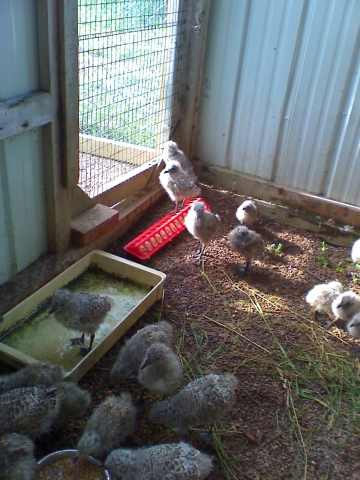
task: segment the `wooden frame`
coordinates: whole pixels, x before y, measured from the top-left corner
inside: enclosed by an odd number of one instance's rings
[[[276,185],[275,184],[223,168],[210,166],[207,166],[201,176],[201,181],[217,187],[229,190],[239,194],[270,201],[280,201],[290,206],[312,212],[319,215],[336,220],[340,223],[360,227],[360,208],[355,206],[328,199],[315,195],[290,189],[284,186]]]

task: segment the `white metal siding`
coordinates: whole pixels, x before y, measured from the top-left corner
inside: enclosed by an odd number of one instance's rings
[[[360,0],[223,0],[212,2],[208,39],[208,47],[202,103],[197,154],[206,162],[238,171],[280,184],[360,206],[360,158],[359,154],[360,120],[360,47]]]
[[[41,129],[37,129],[0,141],[0,284],[7,280],[18,271],[24,268],[46,251],[47,241],[46,208]],[[1,46],[0,65],[1,76],[0,87],[0,101],[4,101],[16,96],[24,95],[39,89],[38,38],[36,0],[0,0],[0,42]]]

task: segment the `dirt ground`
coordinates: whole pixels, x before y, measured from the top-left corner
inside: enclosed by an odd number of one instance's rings
[[[204,188],[204,196],[223,220],[224,234],[212,243],[207,252],[204,270],[193,261],[198,244],[185,232],[147,264],[167,274],[164,303],[153,307],[127,335],[133,334],[137,329],[162,317],[174,325],[177,335],[176,347],[183,363],[187,379],[209,372],[233,372],[239,378],[238,401],[231,417],[217,428],[215,438],[216,452],[216,468],[209,480],[237,479],[241,480],[310,479],[319,480],[360,479],[360,393],[358,345],[343,332],[335,328],[328,331],[324,328],[326,318],[315,324],[304,300],[304,295],[315,283],[337,279],[345,285],[359,291],[357,274],[349,261],[348,249],[327,246],[312,234],[263,220],[256,228],[263,236],[268,246],[264,258],[254,263],[252,270],[246,278],[239,279],[233,267],[244,260],[229,250],[224,235],[237,224],[234,214],[239,201],[236,195]],[[141,391],[136,385],[109,385],[109,372],[120,348],[120,342],[81,380],[80,385],[92,393],[94,407],[108,395],[127,389],[139,398]],[[37,444],[37,457],[58,449],[74,447],[87,418],[70,423],[61,430],[45,437]],[[176,435],[170,431],[150,424],[143,418],[139,424],[134,441],[136,445],[147,445],[177,440]],[[122,245],[172,207],[165,200],[125,238],[108,250],[123,256]],[[192,437],[195,446],[203,447]],[[148,405],[153,399],[147,395]]]

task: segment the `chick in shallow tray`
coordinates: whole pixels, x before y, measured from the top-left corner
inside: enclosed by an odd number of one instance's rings
[[[53,296],[50,311],[55,316],[56,320],[68,328],[81,332],[82,334],[80,338],[71,339],[73,344],[80,344],[82,353],[86,354],[91,350],[94,340],[96,331],[105,318],[106,314],[111,310],[112,303],[109,297],[103,296],[96,294],[81,292],[72,292],[67,289],[58,289]],[[84,345],[85,334],[90,334],[90,343],[88,349]]]

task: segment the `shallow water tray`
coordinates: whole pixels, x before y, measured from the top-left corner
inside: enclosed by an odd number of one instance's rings
[[[78,380],[97,362],[154,303],[162,298],[164,281],[166,277],[163,273],[120,257],[96,250],[87,255],[67,269],[4,315],[0,327],[0,360],[13,366],[20,367],[40,361],[45,361],[63,366],[68,379]],[[112,308],[97,331],[92,349],[86,356],[82,356],[79,347],[70,345],[69,339],[80,334],[62,326],[49,311],[49,301],[54,292],[65,285],[73,291],[86,291],[109,296],[112,300]],[[90,341],[87,336],[85,342]]]

